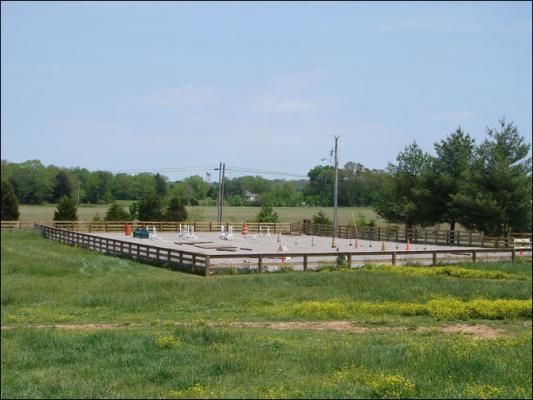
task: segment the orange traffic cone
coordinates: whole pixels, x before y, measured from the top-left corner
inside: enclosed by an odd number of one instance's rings
[[[410,244],[409,239],[407,239],[406,246],[406,251],[410,251]]]
[[[243,235],[247,235],[249,233],[249,229],[247,224],[245,223],[243,224],[242,233]]]

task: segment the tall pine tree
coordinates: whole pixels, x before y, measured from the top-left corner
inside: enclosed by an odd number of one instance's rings
[[[505,235],[511,231],[531,231],[531,208],[532,202],[531,159],[529,155],[530,147],[513,124],[501,120],[497,129],[487,129],[488,138],[479,146],[472,171],[472,178],[462,186],[459,192],[451,197],[456,208],[459,222],[467,228],[480,230],[492,235]]]
[[[11,184],[7,180],[3,179],[1,181],[1,212],[0,219],[4,221],[11,221],[18,220],[19,216],[18,201],[16,197],[15,192]]]

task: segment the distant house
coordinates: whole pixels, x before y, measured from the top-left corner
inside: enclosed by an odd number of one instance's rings
[[[255,202],[258,196],[258,194],[252,193],[246,190],[244,194],[247,201],[250,202]]]

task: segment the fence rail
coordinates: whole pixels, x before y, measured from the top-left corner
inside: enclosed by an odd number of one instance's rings
[[[335,262],[340,256],[344,257],[347,265],[351,267],[353,262],[356,257],[381,256],[383,262],[389,257],[391,265],[396,265],[399,257],[405,260],[414,255],[426,255],[432,257],[432,265],[437,265],[438,255],[459,255],[471,257],[472,262],[476,262],[479,254],[495,254],[499,253],[515,262],[517,249],[513,248],[495,249],[468,249],[434,250],[391,251],[357,252],[339,252],[305,253],[301,252],[285,253],[221,254],[211,255],[131,242],[103,237],[39,224],[35,224],[34,229],[38,230],[47,238],[69,244],[79,246],[111,255],[130,258],[144,262],[205,276],[210,276],[212,267],[212,261],[218,259],[239,259],[244,260],[255,259],[257,263],[257,272],[262,273],[265,269],[265,264],[268,259],[274,259],[301,258],[302,269],[307,272],[311,258],[322,257],[328,257]],[[531,247],[520,249],[520,254],[531,253]]]
[[[188,224],[193,227],[196,232],[219,232],[222,225],[227,230],[231,225],[236,233],[241,232],[246,224],[250,233],[255,233],[268,230],[272,233],[300,233],[317,236],[333,236],[332,226],[326,225],[291,223],[225,222],[221,224],[217,222],[208,222],[130,221],[38,221],[34,222],[26,221],[1,221],[1,229],[30,229],[36,224],[84,232],[112,232],[123,231],[126,224],[132,225],[133,229],[155,226],[159,232],[178,232],[180,225]],[[497,248],[512,248],[514,239],[529,239],[531,244],[532,233],[512,233],[505,237],[493,237],[484,235],[483,232],[439,230],[431,229],[404,229],[397,226],[373,227],[364,227],[356,229],[349,225],[339,225],[335,234],[338,238],[382,241],[405,242],[409,241],[413,244],[426,244]]]
[[[160,247],[102,237],[94,235],[39,224],[35,224],[34,228],[42,233],[44,237],[61,242],[78,246],[110,255],[129,258],[147,263],[192,273],[197,274],[209,275],[210,256],[198,253]]]

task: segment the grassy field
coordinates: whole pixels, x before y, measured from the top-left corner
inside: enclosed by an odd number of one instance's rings
[[[305,218],[311,218],[321,210],[332,219],[333,215],[332,207],[275,207],[273,211],[277,212],[282,222],[301,222]],[[57,205],[49,204],[47,205],[22,205],[19,207],[20,215],[20,219],[24,221],[43,221],[52,220]],[[230,222],[253,221],[261,209],[258,207],[230,207],[226,206],[223,211],[223,220]],[[382,221],[370,207],[338,208],[338,216],[340,224],[347,224],[352,221],[352,212],[357,220],[359,212],[365,217],[367,221],[373,218],[379,223]],[[215,221],[217,213],[216,207],[206,206],[187,206],[190,221]],[[104,217],[110,205],[81,205],[78,210],[78,216],[80,220],[92,220],[94,216],[98,213],[100,217]],[[132,202],[122,201],[120,203],[127,205]]]
[[[465,264],[437,269],[369,266],[358,270],[345,271],[199,277],[106,256],[47,240],[30,232],[3,232],[1,252],[1,313],[2,331],[2,398],[28,397],[227,398],[338,398],[345,397],[384,398],[417,397],[452,398],[531,398],[531,261],[515,263]],[[488,337],[445,332],[464,326],[488,333]],[[39,324],[80,324],[72,329],[36,328]],[[333,326],[342,320],[354,329],[320,330],[315,326]],[[122,324],[104,327],[88,329],[85,324]]]

